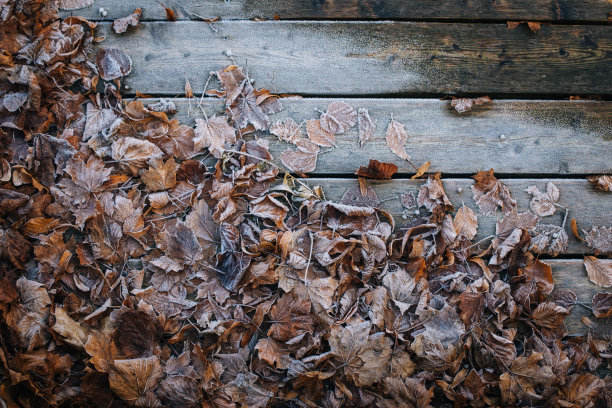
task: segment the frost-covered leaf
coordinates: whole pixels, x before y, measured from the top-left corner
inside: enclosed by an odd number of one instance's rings
[[[408,136],[405,130],[404,125],[392,119],[389,124],[387,130],[386,134],[386,138],[387,144],[393,153],[405,160],[410,160],[410,158],[406,152],[404,145],[406,141]]]
[[[124,33],[127,29],[129,25],[133,26],[137,26],[140,20],[141,14],[141,9],[137,8],[133,13],[125,17],[120,18],[113,20],[113,29],[117,34]]]
[[[98,52],[96,58],[96,65],[102,79],[109,81],[122,78],[130,73],[132,68],[132,60],[128,55],[121,50],[114,48],[101,48]]]
[[[483,214],[490,214],[495,212],[499,206],[504,213],[510,212],[517,205],[515,200],[511,197],[509,189],[499,180],[493,174],[493,168],[488,171],[479,171],[473,178],[477,181],[471,187],[474,198],[480,209]]]
[[[473,239],[477,232],[478,226],[478,220],[475,214],[470,208],[463,205],[457,212],[454,219],[454,226],[457,234],[462,235],[469,239]]]
[[[530,203],[530,207],[533,212],[540,217],[550,216],[554,214],[556,210],[555,204],[559,197],[559,190],[552,182],[548,182],[547,185],[546,193],[542,193],[537,186],[530,186],[525,191],[534,197],[532,198]]]
[[[586,256],[584,259],[584,265],[588,276],[591,281],[597,285],[604,287],[612,287],[612,260],[608,259],[600,259],[593,256]]]
[[[322,114],[319,120],[322,129],[333,134],[343,134],[357,123],[357,112],[351,106],[344,102],[338,101],[334,101],[329,104],[325,113]]]
[[[373,134],[376,127],[375,121],[371,118],[367,109],[363,108],[359,108],[358,111],[357,123],[358,123],[359,146],[362,147],[369,141],[373,138]]]
[[[234,128],[229,125],[226,117],[222,116],[213,116],[207,120],[198,118],[196,120],[195,136],[194,140],[195,150],[199,152],[207,147],[214,157],[219,158],[223,155],[226,145],[230,145],[236,142],[236,132]]]

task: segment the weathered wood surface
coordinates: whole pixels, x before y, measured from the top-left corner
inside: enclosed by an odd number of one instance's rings
[[[496,172],[504,174],[571,174],[612,173],[612,103],[588,101],[520,101],[498,100],[491,104],[474,107],[472,111],[458,114],[448,100],[426,99],[346,99],[356,109],[365,107],[376,122],[375,138],[359,149],[357,126],[345,134],[336,136],[337,148],[321,154],[314,175],[327,173],[351,174],[361,165],[367,165],[370,158],[397,164],[401,173],[410,173],[414,171],[410,164],[392,153],[386,144],[385,133],[391,117],[404,124],[408,135],[406,149],[417,166],[427,161],[432,163],[430,171],[457,174],[472,174],[479,170],[494,168]],[[270,116],[270,123],[290,117],[299,123],[307,119],[314,119],[320,115],[315,109],[324,110],[333,99],[317,98],[283,99],[283,111]],[[191,101],[191,110],[187,99],[173,99],[178,109],[176,116],[181,123],[194,124],[194,118],[203,116],[195,101]],[[270,141],[270,153],[276,157],[291,145],[272,137]],[[206,100],[204,105],[208,115],[223,113],[223,103]],[[190,82],[196,93],[202,91],[203,82]]]
[[[578,260],[545,260],[552,268],[552,272],[555,283],[555,288],[564,288],[572,290],[577,296],[577,301],[590,305],[593,295],[598,292],[610,292],[612,289],[607,289],[593,284],[588,278],[583,263],[583,259]],[[612,318],[599,319],[595,317],[590,310],[581,305],[576,305],[565,321],[566,326],[571,334],[577,334],[584,333],[589,330],[581,321],[582,317],[587,317],[599,325],[612,325]]]
[[[508,186],[520,212],[528,211],[531,196],[524,191],[528,187],[534,185],[544,192],[548,181],[552,182],[560,189],[560,198],[557,204],[567,207],[569,211],[565,229],[569,237],[569,245],[565,254],[585,254],[593,252],[586,245],[575,238],[570,229],[570,218],[575,218],[579,227],[588,230],[594,225],[611,226],[612,199],[603,192],[594,190],[588,181],[568,179],[502,179],[503,183]],[[416,197],[419,187],[425,182],[421,180],[394,179],[385,181],[368,180],[367,184],[373,188],[382,202],[382,208],[393,215],[397,228],[404,225],[416,216],[413,209],[407,212],[407,220],[403,219],[404,209],[399,199],[400,194],[410,192]],[[504,216],[500,211],[496,214],[482,215],[473,199],[470,187],[474,181],[470,179],[442,178],[443,186],[456,211],[464,204],[472,209],[478,218],[478,232],[474,242],[495,234],[495,223]],[[356,179],[314,179],[303,179],[310,187],[322,186],[327,200],[339,201],[347,189],[358,184]],[[541,219],[540,223],[545,224],[562,225],[565,211],[559,208],[555,214]],[[420,212],[427,210],[421,207]],[[489,243],[484,242],[484,248]]]
[[[605,22],[611,7],[607,0],[497,0],[471,0],[467,1],[449,0],[297,0],[183,0],[177,1],[168,0],[161,2],[173,10],[178,20],[220,17],[224,19],[248,19],[257,18],[272,19],[276,16],[282,19],[316,18],[321,19],[454,19],[487,20],[570,21]],[[166,20],[165,9],[156,0],[140,0],[128,2],[124,0],[96,0],[91,7],[75,11],[74,15],[82,15],[94,20],[112,19],[125,16],[138,7],[143,8],[143,20]],[[101,16],[98,11],[101,6],[108,12],[106,17]]]
[[[108,37],[99,47],[114,47],[127,51],[135,66],[125,82],[134,90],[176,96],[183,94],[186,77],[193,84],[203,83],[210,72],[230,63],[229,52],[237,64],[246,66],[259,85],[277,93],[300,93],[309,95],[452,94],[470,93],[481,94],[612,94],[610,71],[612,64],[612,30],[607,26],[545,26],[535,35],[523,27],[511,30],[504,24],[466,24],[391,22],[260,22],[244,21],[219,23],[214,31],[207,23],[182,21],[173,23],[161,22],[142,23],[126,34],[115,35],[110,23],[101,23],[98,32]]]

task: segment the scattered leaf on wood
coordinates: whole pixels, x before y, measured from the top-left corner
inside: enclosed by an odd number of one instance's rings
[[[320,125],[323,130],[333,134],[343,134],[351,128],[357,123],[357,111],[345,102],[335,101],[329,104],[325,113],[321,114],[319,121],[320,121]]]
[[[409,160],[410,158],[406,152],[404,145],[408,137],[403,124],[400,123],[392,119],[388,126],[387,130],[386,137],[387,144],[393,153],[405,160]]]
[[[141,14],[141,9],[137,8],[133,13],[125,17],[120,18],[113,20],[113,27],[114,31],[118,34],[123,33],[127,31],[128,26],[137,26],[140,20]]]
[[[609,317],[612,316],[612,293],[606,292],[599,292],[594,295],[592,299],[591,306],[593,310],[594,315],[599,318]]]
[[[321,147],[336,147],[334,133],[328,131],[322,128],[320,120],[307,120],[306,125],[307,133],[310,141]]]
[[[484,214],[494,213],[499,206],[504,213],[510,212],[517,205],[515,200],[511,197],[509,189],[499,180],[493,175],[493,168],[488,171],[479,171],[473,178],[477,181],[471,188],[473,193],[474,199],[478,205],[480,210]]]
[[[358,169],[355,173],[356,175],[368,178],[377,179],[390,179],[393,174],[397,172],[398,168],[395,164],[391,163],[382,163],[377,160],[371,159],[367,167],[363,166]]]
[[[161,2],[159,3],[165,10],[166,14],[166,18],[167,20],[172,22],[176,21],[176,17],[175,13],[172,9],[167,7],[163,4]]]
[[[481,105],[487,103],[491,103],[492,101],[487,95],[482,97],[474,98],[453,98],[451,101],[451,106],[455,108],[458,113],[463,113],[471,110],[473,105]]]
[[[374,120],[370,116],[368,110],[364,108],[359,108],[358,111],[357,124],[358,122],[359,146],[362,147],[369,141],[373,138],[373,134],[376,127]]]
[[[554,214],[556,210],[555,204],[559,198],[559,190],[552,182],[548,182],[547,185],[546,193],[541,193],[537,186],[530,186],[525,191],[533,197],[530,203],[530,207],[533,212],[540,217],[550,216]]]
[[[608,259],[600,259],[593,256],[586,256],[584,259],[584,265],[588,276],[591,281],[597,285],[604,287],[612,287],[612,260]]]
[[[599,176],[594,176],[588,177],[588,179],[593,185],[594,183],[595,188],[602,191],[612,191],[612,176],[608,175],[601,175]]]
[[[593,226],[590,231],[582,230],[584,235],[584,239],[589,247],[595,250],[596,254],[612,255],[612,227],[597,226]]]
[[[114,48],[101,48],[98,52],[96,58],[96,65],[100,74],[100,77],[106,81],[109,81],[122,78],[130,73],[132,68],[132,62],[130,57],[121,50]]]

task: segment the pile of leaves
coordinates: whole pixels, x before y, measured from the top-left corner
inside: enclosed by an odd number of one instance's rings
[[[554,288],[551,267],[532,253],[562,253],[568,240],[564,227],[539,223],[539,218],[554,214],[560,194],[552,183],[544,193],[533,187],[531,211],[519,213],[508,189],[489,170],[477,173],[472,190],[481,213],[504,212],[492,241],[473,242],[478,226],[476,214],[464,205],[455,212],[438,174],[429,175],[416,196],[402,193],[401,200],[409,213],[405,226],[398,229],[365,178],[389,178],[398,167],[377,161],[357,171],[361,185],[349,188],[340,202],[326,201],[323,191],[282,170],[305,173],[313,170],[320,147],[334,147],[334,136],[358,125],[360,145],[371,139],[374,122],[365,110],[334,101],[320,117],[306,122],[307,139],[293,120],[270,125],[268,115],[283,108],[279,97],[255,88],[242,70],[234,65],[215,73],[221,89],[207,92],[224,99],[227,112],[198,119],[194,129],[168,117],[176,110],[173,102],[122,101],[118,81],[131,70],[131,59],[119,50],[103,48],[91,56],[95,24],[73,17],[60,21],[53,1],[0,2],[0,78],[0,143],[2,150],[0,181],[0,374],[0,395],[8,406],[185,407],[332,407],[525,406],[599,407],[612,406],[612,378],[600,375],[612,358],[611,329],[596,318],[612,315],[612,296],[604,291],[593,298],[589,332],[570,336],[563,322],[574,307],[584,307],[570,290]],[[583,236],[597,252],[584,260],[590,280],[602,286],[612,286],[612,261],[595,256],[612,255],[611,227],[594,227]],[[404,126],[392,119],[386,132],[390,150],[408,161]],[[267,132],[295,145],[275,161],[267,151]]]

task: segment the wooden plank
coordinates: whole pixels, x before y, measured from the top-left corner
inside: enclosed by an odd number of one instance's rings
[[[583,264],[583,259],[578,260],[545,260],[545,262],[551,265],[556,288],[564,288],[572,290],[577,296],[578,301],[590,305],[593,295],[598,292],[611,292],[612,289],[600,287],[594,284],[588,279]],[[580,305],[576,305],[565,321],[566,326],[570,334],[579,334],[587,332],[588,328],[581,321],[583,317],[587,317],[599,325],[612,325],[612,318],[599,319],[595,317],[590,310]]]
[[[101,23],[99,33],[108,37],[100,46],[120,48],[130,54],[135,66],[125,82],[135,91],[176,96],[182,94],[186,77],[193,84],[203,83],[211,70],[217,70],[230,63],[229,53],[238,65],[247,65],[251,76],[257,80],[257,85],[279,93],[299,93],[311,95],[438,94],[474,93],[479,94],[612,94],[612,84],[609,73],[612,62],[612,30],[607,26],[545,26],[536,35],[521,27],[510,31],[505,24],[462,24],[395,22],[258,22],[244,21],[219,23],[214,31],[204,22],[144,22],[127,34],[115,35],[109,23]]]
[[[271,0],[186,0],[176,1],[168,0],[162,3],[174,10],[178,20],[219,17],[226,19],[250,19],[255,18],[272,19],[276,16],[282,19],[420,19],[517,20],[542,21],[606,22],[611,5],[605,0],[562,1],[556,0],[504,0],[500,1],[482,0],[459,1],[453,0],[337,0],[320,1],[288,0],[283,1]],[[140,0],[129,2],[122,0],[96,0],[92,6],[72,12],[94,20],[107,20],[125,16],[138,7],[143,8],[143,19],[152,20],[166,20],[166,14],[162,6],[156,0]],[[104,18],[98,11],[101,6],[108,12]]]
[[[528,187],[534,185],[538,187],[541,191],[545,191],[548,180],[552,181],[560,190],[559,204],[568,208],[569,212],[565,230],[569,237],[569,245],[565,254],[586,254],[592,252],[585,244],[577,240],[571,232],[569,224],[570,218],[575,218],[579,227],[589,230],[593,225],[599,225],[610,226],[610,214],[612,214],[612,199],[604,193],[594,190],[587,180],[560,179],[551,180],[543,179],[502,179],[503,183],[510,189],[512,196],[517,202],[518,212],[528,211],[531,198],[524,190]],[[416,216],[413,209],[405,214],[399,198],[402,193],[413,193],[415,197],[423,180],[394,179],[389,181],[368,180],[367,184],[373,188],[382,202],[382,208],[391,213],[398,227],[404,225]],[[496,221],[504,216],[501,212],[490,215],[482,215],[473,199],[470,187],[474,181],[470,179],[449,178],[442,180],[445,190],[456,211],[463,204],[473,209],[478,218],[479,226],[475,242],[494,234]],[[334,201],[339,201],[346,190],[359,184],[356,179],[314,179],[302,179],[311,187],[318,186],[322,187],[327,199]],[[541,219],[542,224],[562,225],[565,212],[559,209],[554,215]],[[406,220],[401,216],[407,214]]]
[[[474,107],[472,111],[458,114],[448,101],[433,99],[359,99],[345,100],[355,108],[366,108],[377,123],[373,139],[362,148],[358,147],[357,127],[342,135],[336,135],[337,148],[320,154],[314,175],[325,173],[352,174],[361,165],[367,165],[370,158],[396,164],[402,174],[415,172],[410,164],[392,153],[386,144],[385,133],[391,117],[404,124],[409,137],[405,147],[413,163],[419,165],[427,161],[432,163],[430,170],[456,174],[472,174],[479,170],[491,168],[502,174],[571,174],[612,173],[612,103],[588,101],[520,101],[498,100],[491,104]],[[282,99],[284,110],[269,117],[272,123],[289,117],[300,123],[307,119],[317,118],[319,114],[315,109],[324,110],[333,99],[316,98]],[[174,99],[178,112],[176,116],[182,123],[193,125],[195,117],[204,117],[193,101],[190,111],[187,99]],[[275,158],[292,145],[270,137],[270,151]],[[223,103],[206,100],[205,107],[208,115],[223,113]],[[195,91],[202,90],[202,85],[192,82]]]

